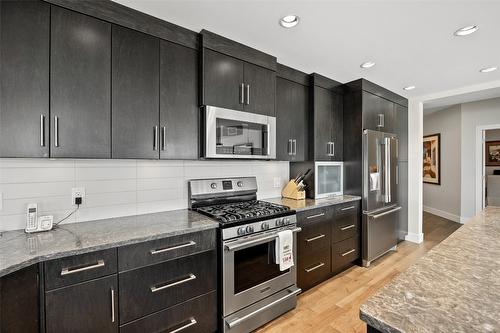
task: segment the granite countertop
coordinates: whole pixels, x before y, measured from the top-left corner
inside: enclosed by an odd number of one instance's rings
[[[3,232],[0,237],[0,277],[20,269],[42,261],[74,255],[151,240],[209,229],[217,228],[219,223],[188,209],[179,210],[156,213],[107,219],[96,221],[67,224],[63,224],[51,231],[31,234],[27,234],[22,230]]]
[[[357,196],[345,195],[338,196],[320,199],[313,199],[297,200],[284,198],[280,198],[262,199],[266,201],[287,206],[294,210],[298,212],[316,208],[321,207],[328,206],[350,202],[355,201],[361,200],[361,197]]]
[[[432,249],[427,255],[416,262],[363,304],[360,309],[360,318],[371,326],[382,332],[393,333],[436,332],[482,332],[500,332],[500,207],[488,207],[485,211],[469,221],[449,237]]]

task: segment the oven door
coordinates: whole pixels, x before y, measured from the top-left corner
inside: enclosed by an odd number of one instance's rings
[[[276,118],[274,117],[227,109],[210,106],[205,106],[204,110],[205,124],[205,145],[204,149],[206,158],[235,158],[258,159],[276,159]]]
[[[296,284],[296,269],[294,264],[290,269],[283,271],[279,271],[279,265],[275,263],[274,256],[275,241],[279,231],[289,229],[294,230],[294,242],[293,246],[294,262],[296,265],[296,233],[302,229],[293,226],[289,227],[262,233],[257,235],[223,242],[223,315],[227,316],[239,310],[286,288]]]

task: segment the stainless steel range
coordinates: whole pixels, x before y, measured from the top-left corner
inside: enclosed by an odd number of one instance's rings
[[[190,208],[217,220],[220,224],[220,258],[222,285],[222,332],[249,332],[290,310],[296,306],[296,296],[301,290],[296,287],[296,270],[295,266],[281,272],[275,261],[275,242],[280,231],[291,229],[294,233],[293,251],[296,262],[296,232],[301,230],[296,224],[296,213],[287,207],[257,200],[257,183],[255,177],[240,178],[206,179],[189,181],[189,200]]]

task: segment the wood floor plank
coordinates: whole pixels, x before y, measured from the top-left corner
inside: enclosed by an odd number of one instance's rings
[[[398,274],[402,272],[436,245],[441,242],[459,228],[461,224],[424,212],[423,219],[424,243],[416,244],[404,241],[399,244],[397,251],[389,254],[377,260],[368,268],[355,266],[345,271],[300,295],[298,299],[298,304],[295,309],[267,324],[255,332],[262,333],[297,333],[301,332],[314,333],[366,333],[366,324],[359,319],[359,307],[364,301],[393,279]]]

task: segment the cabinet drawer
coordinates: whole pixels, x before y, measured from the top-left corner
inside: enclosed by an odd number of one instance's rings
[[[330,248],[328,245],[327,247],[319,248],[309,254],[305,257],[298,257],[298,271],[297,276],[299,288],[306,290],[327,279],[330,275],[331,269],[330,270],[331,261]]]
[[[108,275],[117,272],[117,265],[116,248],[106,250],[88,253],[49,261],[44,264],[45,282],[45,289],[49,290],[89,280]]]
[[[326,220],[329,216],[329,212],[327,208],[325,207],[320,207],[322,208],[317,208],[300,212],[297,213],[297,221],[299,225],[303,226],[320,221]]]
[[[321,221],[316,223],[312,223],[302,227],[302,231],[299,233],[297,238],[298,246],[297,248],[299,257],[308,256],[317,249],[324,248],[329,246],[331,242],[331,224],[327,221]]]
[[[161,311],[132,322],[121,327],[119,332],[126,333],[166,332],[193,333],[209,333],[217,331],[217,293],[214,291]]]
[[[360,257],[359,248],[359,237],[353,237],[337,243],[332,245],[332,272],[336,272],[348,265],[351,262],[359,258]]]
[[[332,236],[334,243],[356,236],[358,234],[359,224],[359,215],[358,204],[354,202],[349,204],[340,206],[336,210],[334,218]]]
[[[118,263],[119,271],[123,271],[161,262],[179,257],[193,254],[215,248],[215,235],[216,229],[186,234],[132,245],[121,247],[118,250]]]
[[[120,322],[125,323],[143,316],[163,309],[216,289],[216,278],[217,264],[215,251],[210,251],[199,254],[185,257],[146,267],[125,272],[119,274],[120,316]]]

